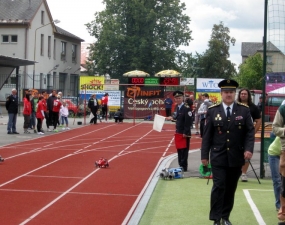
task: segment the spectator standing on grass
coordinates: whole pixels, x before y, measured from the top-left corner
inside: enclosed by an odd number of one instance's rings
[[[92,94],[88,102],[88,107],[91,111],[91,112],[93,115],[92,119],[90,120],[90,124],[97,124],[97,113],[99,105],[98,101],[96,97],[96,94]]]
[[[193,103],[194,108],[195,122],[194,120],[195,124],[195,128],[196,132],[195,135],[199,135],[199,131],[200,115],[198,113],[198,108],[199,110],[200,106],[203,102],[202,98],[202,94],[200,92],[198,95],[198,99],[194,100],[194,105]]]
[[[30,123],[31,116],[32,110],[32,106],[30,100],[30,95],[31,95],[29,91],[25,96],[23,100],[23,109],[24,125],[23,123],[24,133],[26,134],[30,134],[30,132],[28,130]]]
[[[210,101],[209,96],[207,93],[203,93],[205,94],[202,94],[203,103],[200,106],[198,110],[198,114],[200,115],[200,136],[203,137],[203,134],[205,122],[206,116],[209,106],[213,105],[212,104],[211,99]]]
[[[255,124],[255,133],[257,133],[261,125],[261,117],[260,112],[258,108],[252,101],[251,94],[249,90],[245,88],[244,88],[240,90],[238,94],[238,102],[240,102],[249,106],[250,113],[253,121]],[[242,182],[246,182],[248,181],[247,177],[247,173],[246,175],[249,165],[249,161],[245,161],[245,163],[242,168],[242,172],[241,179]]]
[[[106,92],[102,98],[101,102],[102,110],[102,118],[106,117],[105,118],[106,122],[107,121],[108,113],[108,98],[109,94],[107,93]]]
[[[45,100],[43,96],[40,96],[38,99],[38,101],[36,109],[37,126],[37,134],[42,135],[45,133],[41,131],[43,130],[42,127],[43,121],[45,117],[46,114],[45,113],[46,106],[45,105]]]
[[[53,109],[54,105],[54,101],[57,100],[57,91],[55,90],[53,90],[51,95],[48,97],[47,102],[47,108],[48,118],[49,120],[47,124],[48,126],[48,131],[52,131],[49,128],[49,126],[53,125],[54,123],[53,119],[56,118],[57,118],[56,123],[57,125],[58,117],[57,119],[58,115],[59,114],[55,115],[54,116]]]
[[[210,161],[213,178],[213,185],[211,193],[210,210],[209,220],[214,221],[214,225],[231,225],[229,218],[234,205],[234,201],[235,193],[241,172],[242,165],[244,165],[245,160],[250,160],[252,156],[254,145],[254,128],[252,119],[250,113],[249,107],[246,105],[235,101],[236,89],[238,87],[238,83],[233,80],[222,80],[218,85],[221,89],[222,102],[214,105],[210,106],[207,112],[202,142],[201,155],[201,161],[204,166],[208,166]]]
[[[183,142],[185,139],[186,145],[186,147],[177,149],[179,166],[183,168],[184,172],[188,170],[188,153],[190,145],[190,143],[191,129],[190,129],[192,122],[192,114],[190,108],[187,104],[188,103],[184,103],[183,96],[183,92],[179,91],[174,91],[173,94],[176,104],[177,104],[176,111],[174,114],[174,116],[166,117],[166,120],[172,120],[176,121],[176,134],[181,135]]]
[[[281,180],[280,199],[280,208],[278,212],[277,218],[282,221],[285,221],[285,137],[285,130],[284,126],[285,118],[285,105],[282,104],[278,109],[275,115],[274,120],[272,125],[273,129],[273,133],[278,137],[280,137],[281,147],[281,151],[279,165],[279,172],[281,175]]]
[[[281,177],[279,172],[279,168],[281,149],[281,144],[280,137],[276,137],[275,136],[272,132],[271,134],[271,138],[275,137],[275,138],[273,142],[270,145],[268,149],[268,161],[270,166],[272,181],[273,181],[273,185],[275,200],[275,205],[277,212],[280,208],[280,204],[281,184]]]
[[[12,90],[12,94],[11,95],[7,97],[5,105],[6,109],[8,112],[8,119],[7,130],[7,134],[19,134],[16,130],[16,126],[18,110],[18,100],[17,91],[14,87]]]
[[[173,102],[169,95],[170,94],[167,94],[166,99],[164,101],[166,116],[167,117],[171,116],[171,113]]]
[[[68,108],[66,102],[63,102],[61,107],[60,110],[61,122],[62,126],[64,126],[64,122],[65,124],[65,128],[63,127],[62,130],[66,130],[64,129],[69,130],[70,128],[68,126],[68,117],[69,113]]]

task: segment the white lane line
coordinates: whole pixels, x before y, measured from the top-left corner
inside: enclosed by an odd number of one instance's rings
[[[27,175],[27,177],[31,177],[46,178],[56,178],[71,179],[81,179],[84,177],[74,177],[60,176],[48,176],[34,175]]]
[[[136,197],[139,195],[129,194],[125,194],[103,193],[85,192],[70,192],[67,194],[80,195],[89,195],[110,196],[114,196],[131,197]],[[64,192],[55,191],[51,191],[35,190],[31,190],[13,189],[0,189],[0,192],[17,192],[34,193],[48,193],[61,194]]]
[[[95,173],[101,169],[99,168],[98,168],[86,176],[70,188],[64,192],[56,198],[39,210],[24,221],[21,223],[19,224],[22,225],[26,224],[30,221],[44,211],[58,201],[66,195],[68,194],[74,189],[90,177]],[[118,157],[118,155],[116,155],[110,159],[109,162],[110,162]],[[73,154],[72,155],[78,154],[80,153],[76,152]],[[23,174],[21,177],[24,176]],[[132,128],[136,126],[131,127]],[[148,133],[150,133],[149,131]]]
[[[150,131],[146,133],[146,134],[142,136],[130,145],[126,148],[120,152],[119,153],[118,155],[124,154],[122,153],[125,151],[134,145],[139,141],[145,137],[146,136],[154,130],[150,130]]]
[[[172,144],[174,140],[174,136],[169,143],[167,147],[164,152],[163,157],[165,157],[165,156]]]
[[[63,197],[69,193],[78,186],[90,177],[100,169],[97,169],[95,170],[86,176],[70,188],[64,192],[56,198],[42,208],[32,215],[27,219],[21,223],[19,224],[22,225],[26,224],[30,221],[44,211],[55,203]]]
[[[248,189],[244,189],[243,191],[246,198],[252,210],[257,221],[259,225],[266,225],[266,224],[261,215],[257,207],[252,199]]]
[[[0,187],[6,186],[5,185],[10,183],[23,177],[28,175],[32,173],[48,166],[63,159],[67,158],[73,155],[70,154],[68,155],[67,155],[58,159],[55,160],[51,162],[37,168],[28,172],[17,177],[4,183],[0,184]]]

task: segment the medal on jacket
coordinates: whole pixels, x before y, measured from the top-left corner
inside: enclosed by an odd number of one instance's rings
[[[221,134],[222,134],[221,129],[222,128],[218,127],[218,133]]]
[[[217,114],[217,117],[216,115],[215,120],[216,120],[219,121],[217,120],[222,120],[221,116],[219,115],[221,114]]]

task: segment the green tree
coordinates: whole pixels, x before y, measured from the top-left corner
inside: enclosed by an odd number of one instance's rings
[[[176,63],[177,56],[181,53],[177,48],[182,45],[188,45],[191,40],[190,19],[187,15],[183,14],[185,7],[185,3],[181,3],[180,0],[102,0],[106,7],[104,11],[95,13],[95,19],[86,25],[90,35],[96,37],[96,42],[90,48],[90,55],[88,65],[88,69],[89,73],[110,74],[112,78],[121,78],[123,73],[137,69],[153,74],[165,69],[179,69]]]
[[[219,22],[221,23],[213,26],[212,31],[211,37],[208,43],[208,48],[205,53],[201,55],[199,62],[199,68],[203,68],[203,72],[200,77],[223,78],[229,78],[236,75],[235,64],[231,62],[228,58],[230,57],[229,50],[231,44],[234,45],[236,40],[230,36],[230,29],[224,26],[223,22]]]
[[[239,72],[237,77],[237,81],[239,82],[240,87],[245,87],[249,89],[262,89],[263,66],[263,60],[260,54],[256,54],[252,56],[250,56],[246,59],[244,63],[241,64],[239,68]]]

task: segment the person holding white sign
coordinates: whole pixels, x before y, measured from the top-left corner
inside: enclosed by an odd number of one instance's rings
[[[192,113],[187,103],[184,103],[183,98],[183,92],[179,91],[174,91],[173,95],[177,104],[175,116],[166,117],[166,120],[176,120],[176,127],[175,142],[177,150],[178,156],[178,162],[180,166],[181,167],[182,167],[184,171],[187,171],[188,167],[188,154],[190,143],[191,130],[190,128],[192,124]]]

